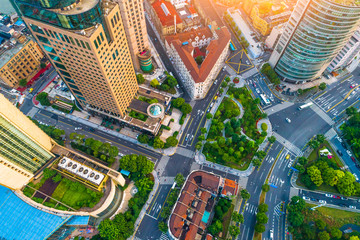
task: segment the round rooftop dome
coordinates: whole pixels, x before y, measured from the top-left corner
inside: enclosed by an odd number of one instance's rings
[[[154,104],[149,105],[147,111],[148,115],[153,118],[158,118],[163,116],[164,114],[164,107],[162,105],[158,103],[154,103]]]

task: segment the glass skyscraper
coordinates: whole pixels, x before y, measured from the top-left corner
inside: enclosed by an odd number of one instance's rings
[[[354,33],[360,23],[360,7],[355,0],[344,1],[320,0],[299,0],[270,58],[269,63],[284,81],[296,83],[301,83],[314,80],[320,77],[332,60],[340,51]]]

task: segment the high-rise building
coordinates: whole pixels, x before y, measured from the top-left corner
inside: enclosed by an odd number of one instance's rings
[[[142,70],[146,72],[152,70],[151,56],[149,48],[149,44],[147,31],[146,26],[144,10],[143,0],[111,0],[114,2],[118,3],[120,8],[120,12],[128,42],[134,65],[136,70]],[[148,60],[145,64],[142,60],[145,55]]]
[[[296,5],[294,10],[270,58],[269,62],[281,78],[285,81],[296,83],[301,83],[314,80],[320,77],[332,60],[339,52],[349,40],[356,30],[360,23],[360,5],[354,0],[299,0]]]
[[[50,152],[53,147],[53,143],[50,137],[47,135],[40,129],[27,117],[18,109],[13,105],[0,93],[0,178],[0,185],[3,185],[12,189],[18,189],[28,183],[47,161],[48,161],[55,156]]]
[[[130,103],[138,91],[136,76],[120,11],[119,5],[106,0],[57,0],[45,1],[35,0],[31,1],[23,0],[11,0],[16,10],[25,22],[61,77],[62,77],[72,93],[81,105],[83,107],[93,112],[112,117],[123,117]]]

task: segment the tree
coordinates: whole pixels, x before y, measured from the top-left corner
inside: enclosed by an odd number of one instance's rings
[[[232,214],[232,220],[237,223],[242,223],[244,222],[244,218],[243,215],[238,213],[234,211]]]
[[[137,75],[137,80],[138,84],[143,84],[145,81],[145,79],[143,75],[141,74],[137,74],[136,77]]]
[[[160,149],[164,148],[165,143],[158,137],[155,137],[154,140],[153,147],[156,149]]]
[[[257,223],[266,224],[268,222],[268,218],[266,214],[263,212],[258,212],[258,214],[256,216]]]
[[[166,223],[162,221],[161,220],[158,224],[158,228],[161,232],[166,233],[168,231],[168,227]]]
[[[263,224],[257,223],[254,228],[255,232],[260,233],[266,232],[265,231],[265,226]]]
[[[213,115],[211,113],[207,113],[206,116],[207,119],[209,119],[213,118]]]
[[[342,235],[342,231],[337,228],[333,227],[332,229],[331,227],[330,233],[332,237],[333,238],[337,239],[341,239]]]
[[[326,223],[321,219],[317,219],[316,221],[315,219],[315,224],[318,229],[320,230],[324,230],[326,226]]]
[[[37,100],[42,104],[40,105],[46,106],[50,106],[51,104],[48,98],[48,93],[42,92],[40,93],[36,96],[36,100]]]
[[[56,183],[57,183],[61,181],[62,179],[62,178],[61,174],[57,174],[51,179]]]
[[[298,163],[304,166],[305,165],[308,163],[308,159],[304,157],[300,157],[298,160]]]
[[[262,191],[267,192],[271,189],[270,188],[269,184],[263,184],[262,187]]]
[[[168,91],[170,88],[171,87],[167,84],[164,83],[160,85],[160,89],[164,91]]]
[[[199,65],[201,65],[203,61],[203,57],[201,56],[197,56],[195,59],[196,63]]]
[[[204,126],[202,129],[201,127],[201,132],[202,134],[206,134],[207,132],[207,130]]]
[[[304,92],[304,90],[302,89],[298,89],[297,91],[299,95],[302,95]]]
[[[276,137],[274,136],[270,136],[269,138],[268,136],[268,140],[270,143],[274,143],[276,141]]]
[[[171,136],[167,138],[166,141],[166,145],[172,147],[173,147],[177,146],[178,142],[178,139],[177,141],[176,137]]]
[[[320,143],[323,143],[325,140],[325,136],[323,134],[319,134],[316,136],[316,140]]]
[[[304,166],[297,164],[295,167],[299,172],[301,174],[305,172],[305,170]]]
[[[104,144],[102,142],[98,140],[94,140],[91,145],[91,149],[94,151],[99,151],[99,148]]]
[[[223,230],[222,226],[222,222],[219,220],[217,220],[211,224],[208,229],[208,230],[210,233],[211,234],[214,236],[216,236]]]
[[[353,174],[349,172],[345,172],[345,176],[338,180],[337,187],[338,191],[342,194],[346,196],[350,196],[354,194],[355,193],[355,189],[354,184],[355,178]]]
[[[264,203],[260,203],[262,204],[259,204],[258,209],[259,212],[263,212],[264,213],[268,211],[268,205]]]
[[[184,103],[181,107],[181,112],[186,115],[190,113],[192,110],[192,108],[190,104],[186,103]]]
[[[27,80],[25,79],[21,79],[19,82],[19,86],[24,87],[27,85]]]
[[[236,237],[240,234],[240,230],[239,227],[232,225],[229,227],[229,233],[232,237]]]
[[[185,102],[184,98],[178,98],[174,100],[173,99],[172,103],[175,108],[180,108]]]
[[[116,158],[114,157],[118,156],[119,152],[118,148],[115,146],[111,146],[108,153],[110,157]]]
[[[175,87],[178,83],[176,79],[172,76],[169,76],[167,79],[167,83],[171,88]]]
[[[322,82],[324,83],[320,83],[319,88],[321,90],[325,90],[327,86],[326,83]]]
[[[205,140],[205,136],[204,135],[200,135],[198,138],[199,141],[201,141]]]
[[[46,68],[47,64],[46,66],[46,63],[42,62],[40,65],[41,70],[42,69]]]
[[[325,232],[327,231],[321,231],[323,232],[319,232],[318,235],[319,240],[330,240],[330,236],[329,233]]]
[[[351,236],[349,240],[359,240],[359,237],[357,236]]]
[[[149,136],[146,134],[140,134],[137,138],[137,140],[141,143],[147,144],[149,141]]]
[[[346,114],[349,116],[351,116],[355,114],[356,112],[357,114],[357,109],[354,107],[352,106],[346,109]]]
[[[178,187],[180,187],[184,184],[185,180],[183,175],[180,173],[178,173],[175,178],[175,181]]]
[[[288,220],[290,224],[294,227],[298,227],[302,224],[304,220],[304,216],[299,212],[290,212],[288,216]]]
[[[311,148],[313,149],[317,149],[319,147],[320,143],[316,140],[310,140],[308,143]]]
[[[289,212],[301,212],[304,208],[305,210],[305,204],[306,206],[305,200],[298,196],[293,196],[291,199],[290,204],[289,202],[289,206],[288,208]]]
[[[312,167],[307,168],[307,172],[311,179],[313,183],[317,186],[323,185],[322,184],[323,182],[320,170],[315,166],[310,166]]]
[[[255,157],[252,161],[253,165],[256,167],[260,167],[262,163],[262,161],[260,159],[256,158]]]
[[[159,80],[154,79],[150,82],[150,86],[154,88],[156,88],[161,84],[157,81]]]
[[[195,146],[196,150],[200,150],[202,146],[202,144],[203,143],[199,142],[198,143],[197,142]]]
[[[222,82],[221,87],[226,88],[228,86],[227,82]]]
[[[241,194],[240,192],[242,198],[245,199],[249,199],[251,196],[249,192],[245,189],[241,190]]]
[[[259,159],[263,160],[266,155],[266,152],[265,152],[261,150],[259,152],[258,150],[255,154],[255,157],[256,155]]]

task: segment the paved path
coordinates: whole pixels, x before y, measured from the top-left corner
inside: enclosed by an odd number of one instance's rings
[[[273,135],[276,137],[277,141],[278,141],[286,147],[286,148],[297,156],[301,156],[302,152],[300,149],[290,142],[277,133],[275,132],[273,132]]]
[[[261,125],[263,123],[265,123],[267,126],[267,131],[266,129],[267,134],[267,138],[268,137],[272,136],[272,126],[270,120],[267,118],[263,119],[260,119],[257,123],[257,127],[260,132],[262,132]]]
[[[294,105],[294,103],[288,102],[283,102],[285,103],[275,105],[274,107],[267,108],[265,111],[268,115],[269,116],[277,112],[282,111],[282,110],[287,108],[293,105]]]

